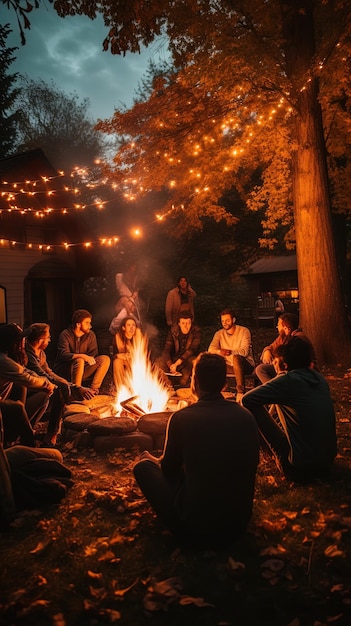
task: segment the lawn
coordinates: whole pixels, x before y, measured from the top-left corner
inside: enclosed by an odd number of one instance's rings
[[[139,451],[116,450],[111,454],[99,455],[88,449],[76,451],[69,442],[62,449],[65,464],[73,471],[75,484],[60,505],[43,510],[25,512],[17,517],[10,530],[0,535],[0,625],[5,626],[99,626],[116,623],[121,625],[218,626],[292,626],[351,625],[351,514],[350,379],[346,370],[341,367],[323,370],[330,385],[337,415],[338,439],[338,455],[330,480],[303,486],[289,483],[280,475],[273,462],[262,456],[259,467],[253,517],[246,536],[223,551],[197,551],[181,548],[162,527],[143,498],[133,479],[132,468]]]

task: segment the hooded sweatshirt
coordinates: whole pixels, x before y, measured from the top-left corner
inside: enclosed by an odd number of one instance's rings
[[[335,416],[333,404],[328,384],[323,376],[316,369],[302,368],[282,373],[266,383],[245,394],[242,401],[243,405],[255,415],[255,410],[265,406],[273,404],[277,405],[282,428],[289,442],[290,448],[289,462],[294,466],[303,469],[327,466],[331,464],[337,453]]]

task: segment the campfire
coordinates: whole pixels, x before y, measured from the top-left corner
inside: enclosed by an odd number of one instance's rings
[[[116,414],[120,415],[127,411],[137,417],[139,417],[147,413],[167,411],[167,405],[170,399],[171,393],[159,373],[152,365],[150,360],[147,342],[146,338],[141,336],[140,340],[136,341],[132,355],[131,369],[126,378],[125,384],[122,388],[118,390],[116,401]]]

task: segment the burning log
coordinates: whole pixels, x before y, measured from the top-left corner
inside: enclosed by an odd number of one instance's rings
[[[135,402],[135,400],[139,397],[137,396],[132,396],[132,397],[120,402],[121,407],[134,415],[139,418],[144,415],[145,415],[145,411],[139,406]]]

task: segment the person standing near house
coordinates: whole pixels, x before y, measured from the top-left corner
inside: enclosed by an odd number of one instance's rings
[[[274,297],[275,317],[276,322],[277,322],[279,317],[283,312],[284,314],[285,309],[284,305],[282,301],[279,297],[279,295],[275,293],[273,297]]]
[[[189,283],[187,278],[183,276],[178,278],[176,287],[168,291],[165,304],[165,313],[167,325],[170,327],[178,323],[180,313],[184,311],[190,311],[190,312],[194,320],[194,300],[196,296],[196,293]]]
[[[234,374],[236,381],[236,401],[240,402],[245,391],[245,375],[249,375],[253,372],[255,365],[253,356],[250,329],[236,324],[236,317],[231,309],[223,309],[220,314],[222,329],[217,331],[214,335],[208,349],[209,352],[219,354],[225,358],[228,374]]]
[[[109,330],[112,335],[115,335],[120,327],[123,320],[127,317],[133,317],[135,320],[138,327],[140,328],[141,324],[139,316],[139,312],[132,298],[127,296],[122,296],[118,301],[115,306],[115,316],[110,323]]]
[[[129,306],[133,304],[137,318],[140,319],[140,311],[142,307],[139,291],[140,289],[138,272],[136,263],[132,263],[125,272],[118,272],[115,277],[116,289],[120,299],[124,297],[129,299]]]
[[[72,323],[71,327],[64,330],[59,335],[56,358],[54,363],[53,370],[56,373],[79,387],[82,387],[82,382],[92,378],[90,387],[93,394],[95,395],[99,394],[100,388],[106,375],[110,365],[110,359],[108,355],[98,355],[98,346],[96,336],[92,330],[92,316],[90,312],[84,309],[77,309],[72,316]]]

